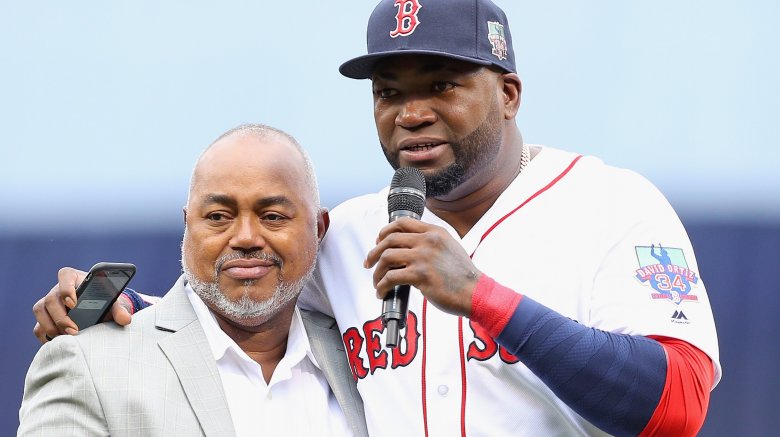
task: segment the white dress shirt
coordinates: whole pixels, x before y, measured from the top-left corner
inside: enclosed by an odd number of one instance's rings
[[[252,359],[220,328],[214,315],[188,284],[185,288],[188,297],[204,330],[220,375],[237,436],[349,436],[353,435],[346,418],[312,352],[299,311],[296,307],[291,323],[285,355],[276,367],[269,383],[264,382],[261,365]]]

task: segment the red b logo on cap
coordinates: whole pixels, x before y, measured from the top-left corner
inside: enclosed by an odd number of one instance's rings
[[[414,31],[420,22],[417,16],[418,12],[421,7],[419,0],[395,0],[394,5],[398,7],[398,13],[396,14],[397,28],[390,32],[390,36],[394,38],[398,36],[407,36],[414,32]]]

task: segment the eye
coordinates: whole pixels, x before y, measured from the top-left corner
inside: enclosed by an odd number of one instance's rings
[[[287,217],[283,215],[276,213],[270,212],[272,213],[267,213],[262,216],[262,219],[268,221],[279,221],[287,219]]]
[[[436,92],[441,93],[449,90],[454,88],[456,86],[453,83],[444,81],[437,81],[432,84],[432,88],[434,92]]]
[[[374,92],[375,95],[381,99],[386,99],[394,96],[398,94],[398,90],[391,88],[385,88],[381,89],[376,89]]]
[[[214,222],[220,223],[221,222],[227,221],[230,217],[228,215],[222,212],[212,212],[208,214],[207,214],[206,218],[211,221]]]

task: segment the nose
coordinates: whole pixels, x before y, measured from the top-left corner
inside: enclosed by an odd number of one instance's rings
[[[255,217],[250,217],[242,216],[235,219],[233,226],[233,233],[230,239],[229,243],[232,249],[246,252],[263,249],[266,244],[263,234],[263,227]]]
[[[408,129],[415,129],[433,124],[437,118],[436,114],[431,108],[426,99],[422,97],[413,96],[409,96],[402,104],[395,121],[396,125]]]

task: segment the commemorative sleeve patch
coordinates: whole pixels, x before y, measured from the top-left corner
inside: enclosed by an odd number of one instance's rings
[[[643,284],[652,288],[650,298],[658,300],[667,300],[677,305],[685,302],[698,301],[698,297],[693,293],[693,288],[699,281],[697,274],[689,269],[682,248],[670,248],[653,244],[649,246],[636,246],[635,249],[639,267],[635,272],[635,277]]]

